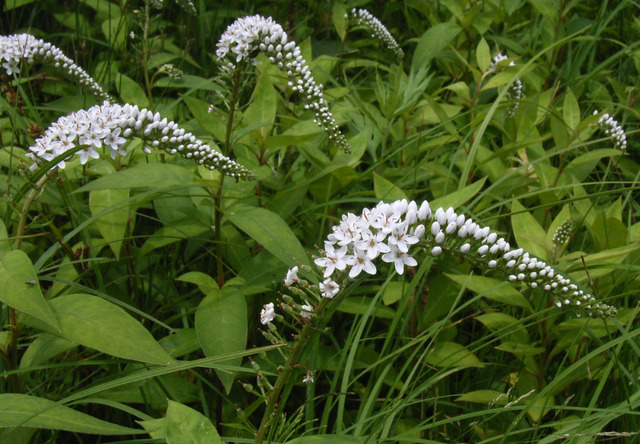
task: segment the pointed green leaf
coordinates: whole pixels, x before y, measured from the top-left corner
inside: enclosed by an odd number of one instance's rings
[[[128,205],[122,205],[118,206],[118,203],[129,198],[129,189],[105,189],[91,191],[89,197],[89,202],[91,213],[94,216],[106,208],[113,207],[117,207],[96,220],[95,223],[100,233],[108,244],[118,260],[123,238],[127,228],[129,212]]]
[[[183,186],[193,183],[193,174],[192,170],[176,165],[157,162],[150,163],[141,163],[127,169],[119,171],[97,179],[74,191],[73,193],[86,192],[86,191],[110,189],[137,188],[165,188],[173,186]]]
[[[222,444],[222,441],[216,429],[208,418],[195,410],[188,407],[180,403],[169,400],[166,415],[166,420],[164,424],[164,434],[167,444]]]
[[[445,49],[450,42],[463,30],[458,24],[451,22],[443,22],[430,27],[420,38],[417,45],[412,62],[412,68],[418,69],[429,64],[434,57],[441,51]]]
[[[54,316],[41,291],[36,273],[32,263],[28,256],[22,250],[15,250],[7,253],[3,256],[0,265],[0,301],[17,310],[42,321],[59,331],[59,326]]]
[[[71,294],[58,297],[49,302],[60,326],[64,338],[113,356],[158,365],[168,365],[173,361],[148,331],[140,323],[121,308],[101,298],[86,294]]]
[[[569,88],[565,96],[563,107],[563,119],[565,123],[571,132],[575,131],[578,126],[580,122],[580,111],[577,99]]]
[[[116,87],[123,101],[132,105],[137,105],[140,107],[149,107],[149,101],[142,87],[135,81],[123,74],[118,73],[116,79]]]
[[[252,95],[250,105],[245,111],[243,117],[243,125],[248,126],[268,123],[269,125],[262,126],[254,131],[260,134],[263,140],[270,132],[276,115],[277,97],[271,78],[269,70],[264,70],[258,79],[257,83]]]
[[[344,42],[347,31],[347,27],[348,25],[346,15],[347,11],[344,5],[339,2],[334,2],[332,10],[332,21],[339,37],[342,42]]]
[[[2,219],[0,219],[0,259],[5,254],[11,250],[11,244],[8,239],[8,233],[5,225]]]
[[[431,208],[436,209],[440,207],[447,208],[449,207],[458,208],[476,195],[482,188],[486,180],[486,177],[482,179],[456,191],[450,192],[443,196],[432,200],[430,203]]]
[[[33,366],[37,366],[62,353],[77,346],[77,344],[66,339],[46,333],[42,333],[31,343],[23,355],[20,364],[20,369],[27,369]]]
[[[398,200],[407,199],[406,194],[398,187],[393,183],[385,178],[374,172],[373,174],[374,182],[374,188],[375,194],[377,199],[383,200],[387,202],[390,202]]]
[[[454,342],[448,342],[438,342],[434,344],[432,349],[428,351],[425,359],[428,364],[438,367],[484,367],[484,364],[472,353],[463,346]]]
[[[491,59],[490,50],[489,46],[484,38],[481,39],[476,49],[476,58],[479,68],[482,73],[486,72],[489,67],[491,63]]]
[[[294,266],[299,263],[310,266],[310,261],[304,249],[287,223],[278,215],[266,209],[246,205],[236,204],[229,209],[225,215],[236,227],[247,234],[270,252],[289,266]]]
[[[175,280],[192,283],[198,286],[201,292],[207,295],[214,291],[220,291],[216,280],[209,275],[201,272],[189,272],[180,276]]]
[[[508,396],[504,393],[494,390],[478,390],[476,391],[469,392],[455,399],[456,402],[469,402],[481,404],[486,404],[503,405],[507,404],[509,400]]]
[[[55,430],[63,430],[72,432],[105,435],[120,435],[139,434],[143,431],[114,424],[93,417],[47,399],[21,394],[0,394],[0,427],[10,427],[23,426]]]
[[[248,332],[247,309],[246,302],[241,289],[228,286],[223,288],[221,292],[215,291],[203,299],[196,312],[195,319],[195,326],[199,342],[204,352],[207,357],[221,356],[245,350]],[[228,393],[233,383],[235,375],[225,370],[215,370]],[[237,357],[221,362],[221,364],[239,366],[243,358]]]
[[[517,201],[513,201],[511,221],[513,230],[518,246],[522,248],[527,252],[538,258],[548,262],[550,261],[550,247],[546,242],[546,233],[535,218]]]

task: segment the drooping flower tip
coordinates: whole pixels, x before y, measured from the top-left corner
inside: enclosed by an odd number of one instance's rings
[[[573,219],[569,218],[564,221],[559,226],[554,233],[552,240],[554,247],[559,248],[565,245],[568,241],[572,234],[575,226]]]
[[[0,36],[0,61],[3,67],[9,75],[19,72],[21,63],[24,62],[31,64],[37,61],[44,63],[49,64],[64,73],[71,79],[84,86],[100,99],[113,102],[111,96],[104,91],[97,82],[71,59],[64,54],[60,49],[50,43],[44,41],[29,34],[16,34],[7,36]]]
[[[522,92],[523,86],[520,79],[516,78],[510,85],[507,94],[507,99],[513,101],[512,105],[507,109],[506,114],[507,118],[513,118],[522,98]],[[494,57],[487,71],[490,72],[496,72],[500,63],[508,59],[509,58],[501,53],[496,54]],[[507,66],[515,66],[515,61],[510,61]]]
[[[380,41],[401,60],[404,56],[404,53],[396,41],[386,27],[374,16],[368,11],[364,9],[357,9],[353,8],[351,12],[351,16],[347,13],[346,18],[350,18],[355,25],[359,26],[363,26],[369,29],[371,33],[371,37]]]
[[[27,154],[35,163],[32,168],[42,161],[50,161],[66,153],[79,155],[81,164],[85,164],[89,158],[99,158],[99,149],[107,149],[112,158],[127,154],[124,147],[129,138],[138,137],[151,146],[164,150],[173,155],[180,154],[212,169],[217,169],[223,174],[244,179],[253,179],[253,173],[229,159],[171,121],[152,111],[127,104],[123,106],[104,101],[103,105],[97,105],[85,110],[80,110],[60,118],[48,128],[29,150]],[[65,168],[65,159],[56,164],[60,168]],[[144,151],[148,154],[150,151],[147,146]]]
[[[229,71],[236,69],[236,64],[248,58],[254,59],[260,51],[287,76],[289,85],[293,91],[300,94],[305,104],[305,108],[314,112],[315,117],[314,121],[326,131],[332,143],[346,152],[350,152],[350,145],[338,127],[323,97],[322,86],[316,83],[306,62],[302,56],[301,51],[294,41],[289,41],[288,37],[281,26],[270,17],[266,18],[258,15],[239,18],[226,29],[217,44],[217,57],[223,64],[222,68]]]
[[[509,243],[486,227],[480,226],[470,218],[456,214],[453,208],[439,208],[433,213],[416,210],[417,204],[404,200],[388,204],[382,202],[372,208],[365,208],[360,216],[350,213],[343,216],[339,224],[333,227],[325,243],[325,249],[315,261],[316,265],[324,270],[325,281],[321,284],[320,289],[324,297],[333,297],[334,293],[329,289],[336,272],[343,279],[347,273],[350,278],[355,278],[363,270],[371,274],[376,274],[375,260],[379,257],[383,262],[392,263],[398,274],[403,274],[405,266],[417,266],[413,251],[417,247],[427,249],[435,258],[446,252],[460,256],[480,268],[499,273],[512,282],[520,282],[534,289],[543,289],[562,305],[570,305],[578,311],[583,311],[590,315],[601,316],[615,315],[616,308],[597,302],[593,296],[581,290],[569,280],[556,273],[553,268],[520,248],[512,249]],[[415,235],[419,226],[431,228],[419,230],[425,232],[423,237]]]

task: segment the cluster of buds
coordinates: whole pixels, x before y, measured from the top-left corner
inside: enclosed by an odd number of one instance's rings
[[[370,30],[372,38],[381,41],[385,46],[387,48],[395,54],[397,58],[401,59],[404,57],[404,53],[396,41],[388,30],[378,19],[365,9],[357,9],[353,8],[350,15],[349,13],[345,14],[345,18],[349,19],[355,26],[364,26]]]
[[[162,73],[167,75],[169,77],[176,80],[182,79],[183,75],[184,75],[183,71],[176,67],[172,64],[168,63],[170,64],[165,64],[159,67],[158,69],[158,73]]]
[[[613,138],[615,142],[615,147],[621,150],[625,150],[627,145],[626,135],[622,127],[608,113],[604,113],[598,120],[598,126],[604,131],[606,135]],[[594,110],[594,115],[598,114],[598,110]]]
[[[523,86],[521,80],[517,77],[510,85],[507,92],[507,96],[508,100],[512,100],[513,104],[509,108],[506,113],[508,118],[513,118],[518,107],[520,101],[522,97],[522,90]],[[499,67],[500,62],[507,60],[509,58],[501,53],[498,53],[495,57],[494,55],[492,62],[489,67],[488,72],[495,72]],[[514,62],[510,60],[508,66],[515,66]]]
[[[31,168],[37,167],[37,162],[48,161],[64,156],[56,166],[65,168],[64,154],[78,154],[82,165],[90,158],[98,158],[99,154],[95,149],[108,148],[112,158],[127,154],[123,147],[130,138],[138,137],[149,145],[193,160],[212,169],[218,170],[223,174],[243,179],[253,179],[254,175],[242,166],[224,156],[173,122],[152,111],[127,104],[123,106],[106,102],[100,106],[94,106],[86,110],[80,110],[60,118],[47,129],[42,137],[37,139],[26,155],[36,162]],[[147,147],[143,150],[149,155],[151,149]]]
[[[315,115],[314,121],[326,131],[333,144],[347,152],[350,152],[350,145],[338,127],[324,99],[321,85],[317,84],[311,74],[310,70],[301,54],[301,50],[294,42],[289,40],[282,27],[270,18],[265,18],[259,15],[254,15],[238,19],[227,28],[217,44],[217,56],[220,61],[226,61],[222,69],[233,70],[237,68],[236,64],[246,59],[254,59],[260,51],[287,76],[289,86],[303,97],[305,108],[313,111]]]
[[[573,219],[569,218],[567,220],[563,221],[553,234],[552,240],[554,247],[558,249],[563,247],[567,243],[573,232],[575,225]]]
[[[84,70],[77,65],[58,48],[51,44],[35,37],[29,34],[16,34],[8,36],[0,36],[0,59],[3,67],[9,75],[19,72],[21,62],[25,62],[31,64],[37,61],[42,63],[49,64],[60,70],[70,78],[87,88],[96,96],[101,100],[113,102],[113,100]]]
[[[520,283],[548,294],[558,307],[571,306],[579,317],[583,312],[590,316],[604,317],[615,316],[615,307],[599,302],[590,294],[582,290],[570,279],[562,275],[543,261],[518,248],[512,248],[509,243],[488,227],[483,227],[461,214],[456,214],[453,208],[432,210],[426,200],[419,204],[402,200],[389,204],[381,202],[373,208],[365,208],[359,216],[351,213],[343,216],[341,222],[335,226],[325,242],[325,248],[314,263],[323,270],[324,281],[318,286],[310,286],[298,279],[296,269],[290,269],[284,283],[295,293],[301,294],[315,290],[317,300],[336,297],[340,290],[338,282],[358,276],[362,271],[372,275],[377,274],[376,259],[393,264],[397,273],[402,275],[405,266],[416,266],[415,252],[424,251],[435,257],[448,253],[471,263],[479,269],[502,276],[511,283]]]
[[[192,1],[193,0],[175,0],[175,3],[187,13],[193,16],[197,16],[197,11]],[[152,8],[159,9],[163,7],[164,0],[149,0],[149,3]]]

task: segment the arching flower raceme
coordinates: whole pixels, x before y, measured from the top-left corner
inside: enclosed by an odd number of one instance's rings
[[[322,85],[317,84],[301,54],[300,48],[293,41],[289,41],[287,36],[282,27],[271,19],[256,15],[239,18],[226,29],[218,43],[216,54],[220,61],[226,60],[223,69],[232,70],[236,69],[236,64],[246,59],[253,58],[260,52],[267,56],[272,63],[278,66],[288,79],[289,86],[301,95],[305,103],[305,108],[313,111],[315,115],[315,122],[327,132],[332,143],[346,152],[350,152],[350,145],[339,129],[324,99],[322,91]]]
[[[622,127],[608,113],[604,113],[598,120],[598,126],[604,131],[606,135],[613,138],[615,142],[614,143],[615,148],[625,151],[627,144],[626,135]],[[598,114],[598,110],[594,110],[594,115]]]
[[[518,78],[511,83],[507,92],[507,99],[515,101],[507,111],[506,114],[508,118],[513,118],[518,107],[520,101],[522,97],[522,81]],[[498,53],[494,58],[488,69],[489,72],[495,72],[498,68],[499,63],[509,58],[501,53]],[[514,62],[510,60],[508,66],[515,66]]]
[[[354,25],[367,27],[371,33],[371,37],[380,41],[400,59],[404,58],[404,53],[396,41],[386,27],[374,16],[368,11],[364,9],[357,9],[353,8],[351,12],[346,14],[345,18],[349,19]]]
[[[572,306],[578,314],[585,313],[591,316],[615,316],[616,308],[599,302],[591,295],[585,292],[569,279],[544,262],[522,250],[513,248],[488,227],[482,227],[463,215],[454,213],[453,208],[438,208],[433,214],[426,200],[418,207],[417,203],[403,200],[388,204],[382,202],[370,209],[364,209],[359,217],[350,213],[343,216],[341,222],[335,226],[325,242],[325,248],[321,256],[315,259],[315,264],[324,270],[325,281],[319,285],[323,297],[334,297],[340,291],[337,282],[348,276],[352,279],[363,270],[374,275],[376,270],[373,260],[379,257],[384,262],[393,264],[398,274],[403,274],[405,267],[418,265],[414,255],[421,250],[429,252],[433,256],[438,256],[446,252],[464,258],[479,268],[502,275],[511,282],[520,282],[532,288],[538,288],[548,293],[558,306]],[[376,251],[387,251],[379,256],[369,254],[370,239],[375,239]]]
[[[553,244],[555,248],[559,248],[563,246],[567,243],[573,232],[575,225],[573,219],[569,218],[561,223],[554,233],[552,240]]]
[[[223,174],[243,179],[254,179],[253,173],[218,152],[176,124],[147,109],[140,109],[136,106],[105,103],[100,106],[94,106],[86,110],[80,110],[60,118],[48,128],[29,150],[27,156],[34,160],[33,169],[41,160],[50,161],[69,151],[78,155],[82,164],[86,163],[89,158],[98,158],[100,149],[106,148],[113,159],[118,154],[127,154],[123,147],[127,141],[134,137],[138,137],[152,146],[193,160],[212,169],[218,170]],[[61,168],[66,167],[63,159],[57,166]],[[145,148],[146,154],[150,153],[150,148]]]
[[[29,34],[15,34],[7,36],[0,36],[0,59],[3,67],[9,75],[19,71],[20,63],[25,62],[31,64],[37,62],[51,65],[63,72],[71,79],[79,83],[88,89],[101,100],[113,102],[111,96],[104,91],[84,70],[77,65],[58,48],[51,44],[35,37]]]

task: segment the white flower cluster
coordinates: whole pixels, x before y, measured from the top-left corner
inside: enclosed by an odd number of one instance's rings
[[[277,65],[287,76],[289,85],[296,91],[301,94],[305,102],[305,108],[313,111],[315,115],[314,121],[326,131],[334,144],[346,152],[350,152],[350,145],[339,129],[324,99],[322,91],[322,85],[318,85],[313,78],[310,70],[302,56],[300,49],[294,41],[290,41],[280,25],[273,21],[271,17],[265,18],[259,15],[254,15],[238,19],[227,28],[218,43],[216,53],[219,60],[223,60],[232,53],[235,58],[233,62],[228,60],[223,68],[229,70],[236,70],[236,64],[244,59],[253,58],[260,52],[266,55],[272,63]]]
[[[507,92],[507,98],[514,101],[511,107],[506,112],[508,118],[513,118],[518,107],[520,101],[522,97],[522,81],[518,78],[511,83]],[[501,53],[499,53],[493,57],[493,60],[489,67],[488,71],[495,72],[497,68],[499,63],[509,58]],[[512,60],[507,66],[515,66],[515,64]]]
[[[353,8],[350,17],[348,12],[344,18],[350,19],[356,26],[365,26],[371,30],[371,37],[380,41],[400,59],[404,58],[404,53],[396,41],[388,30],[378,19],[365,9],[357,9]]]
[[[615,142],[615,147],[624,151],[627,145],[626,135],[622,127],[608,113],[605,113],[599,118],[598,123],[599,127],[604,131],[606,135],[614,138]],[[594,110],[594,115],[598,114],[598,110]]]
[[[84,70],[77,65],[58,48],[53,45],[35,37],[29,34],[16,34],[7,36],[0,36],[0,59],[3,67],[9,75],[19,72],[20,62],[25,61],[30,64],[36,61],[53,65],[55,68],[59,69],[71,78],[87,88],[95,95],[102,100],[113,102],[113,100]]]
[[[488,227],[483,227],[461,214],[456,214],[452,208],[445,209],[441,208],[432,213],[427,200],[420,205],[402,200],[391,204],[381,203],[371,209],[365,208],[360,216],[349,213],[345,215],[326,240],[323,255],[315,260],[316,265],[324,269],[324,277],[328,279],[320,286],[323,297],[334,297],[339,291],[337,282],[347,275],[353,279],[363,270],[371,275],[377,273],[373,260],[380,256],[383,262],[393,263],[397,272],[402,275],[405,265],[414,266],[418,263],[410,253],[412,248],[421,247],[430,252],[432,256],[439,256],[445,251],[461,256],[481,268],[492,270],[504,275],[510,282],[521,282],[532,288],[539,288],[550,294],[558,307],[568,305],[591,316],[613,316],[617,312],[614,307],[597,302],[593,296],[581,290],[569,279],[559,274],[550,266],[520,249],[512,249],[508,242]]]
[[[556,248],[562,247],[569,239],[572,234],[575,225],[572,219],[570,218],[561,223],[554,233],[552,240],[553,244]]]
[[[161,117],[159,113],[127,104],[123,106],[106,102],[101,106],[96,105],[86,110],[80,110],[60,118],[47,129],[42,137],[36,140],[35,145],[29,148],[27,156],[36,161],[50,161],[65,153],[74,153],[80,156],[81,165],[86,163],[89,158],[99,158],[99,153],[95,150],[105,147],[109,149],[112,159],[118,154],[127,154],[123,147],[130,138],[138,137],[152,146],[165,150],[172,154],[179,154],[227,175],[245,179],[254,178],[253,173],[219,153],[173,122]],[[57,165],[61,168],[65,168],[65,161],[61,160]],[[145,153],[150,153],[149,148],[144,148]]]

